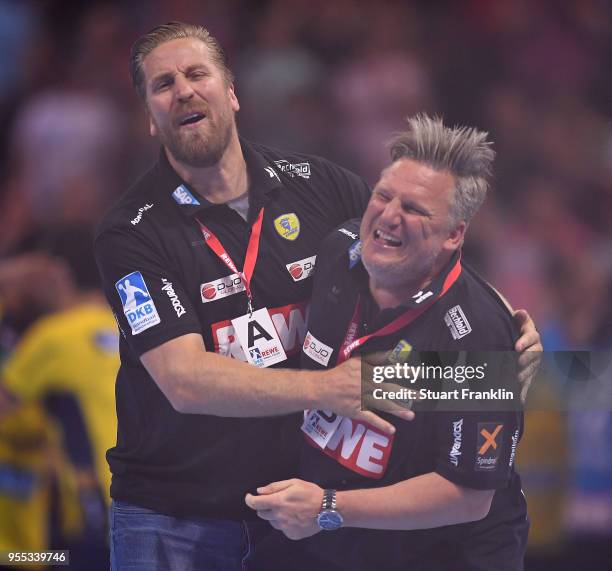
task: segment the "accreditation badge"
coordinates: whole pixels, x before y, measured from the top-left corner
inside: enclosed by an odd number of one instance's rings
[[[259,367],[267,367],[286,360],[286,355],[277,331],[273,323],[267,308],[262,308],[250,314],[246,314],[231,321],[235,335],[243,349],[248,362]]]
[[[331,411],[311,410],[306,413],[301,429],[316,445],[323,449],[327,446],[327,444],[335,432],[343,417],[336,414]]]

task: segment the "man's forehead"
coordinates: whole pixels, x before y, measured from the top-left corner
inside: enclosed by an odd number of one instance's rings
[[[424,163],[408,158],[403,158],[393,162],[393,163],[382,170],[380,178],[376,186],[389,186],[398,190],[398,191],[420,189],[432,191],[453,187],[454,183],[454,176],[448,171],[439,171]]]
[[[151,51],[143,60],[143,69],[147,77],[151,77],[160,73],[169,72],[173,72],[177,70],[196,65],[202,65],[207,66],[214,65],[212,54],[209,47],[201,40],[197,38],[178,38],[162,43]]]

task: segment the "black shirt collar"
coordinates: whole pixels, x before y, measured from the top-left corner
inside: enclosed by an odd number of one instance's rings
[[[461,251],[457,250],[453,255],[450,260],[428,286],[416,294],[407,302],[397,307],[379,311],[376,303],[371,295],[369,288],[369,276],[362,263],[358,264],[354,269],[357,278],[360,283],[360,287],[365,306],[364,317],[376,327],[380,327],[391,321],[409,309],[418,309],[436,299],[444,289],[449,276],[460,262],[461,255]]]
[[[267,201],[269,194],[276,189],[282,188],[283,184],[278,174],[278,170],[273,162],[268,160],[257,150],[253,144],[240,137],[241,148],[246,163],[249,180],[249,221]],[[201,196],[186,183],[170,165],[165,150],[161,147],[157,167],[158,187],[163,195],[167,196],[185,217],[192,219],[212,208],[222,206],[211,202]]]

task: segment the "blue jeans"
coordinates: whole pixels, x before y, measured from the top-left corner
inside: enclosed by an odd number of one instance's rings
[[[119,501],[113,501],[110,510],[111,571],[246,571],[248,558],[256,541],[271,530],[267,523],[197,518],[188,519],[169,516],[141,507]]]

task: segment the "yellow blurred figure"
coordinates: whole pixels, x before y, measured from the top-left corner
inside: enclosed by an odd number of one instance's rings
[[[20,334],[16,343],[6,348],[0,374],[0,549],[40,550],[49,548],[49,524],[51,481],[56,485],[61,538],[80,538],[87,528],[104,545],[106,515],[103,504],[110,505],[110,472],[105,458],[106,450],[115,445],[116,429],[114,386],[119,363],[117,324],[98,290],[77,288],[68,267],[61,261],[44,254],[27,254],[3,261],[0,265],[0,292],[3,316]],[[6,470],[2,479],[3,461]]]
[[[102,305],[86,303],[39,319],[27,332],[7,361],[2,373],[4,387],[22,402],[39,402],[51,393],[68,393],[75,398],[79,406],[92,450],[96,475],[106,500],[109,505],[110,473],[105,458],[106,450],[115,445],[116,429],[114,382],[119,364],[117,326],[111,312]]]

